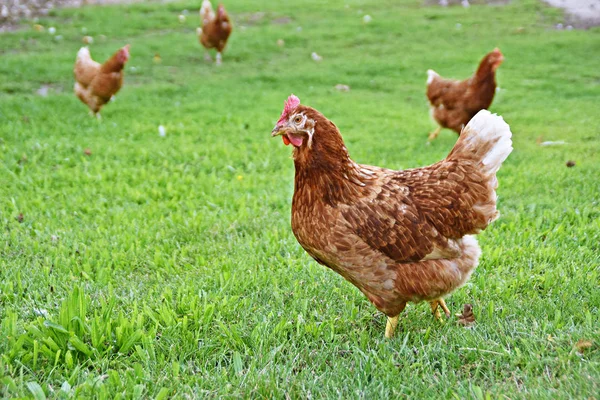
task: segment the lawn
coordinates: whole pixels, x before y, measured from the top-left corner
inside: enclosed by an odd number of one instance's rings
[[[0,397],[69,398],[191,398],[196,397],[311,398],[593,398],[600,393],[600,103],[600,30],[558,30],[554,26],[563,20],[561,12],[534,0],[514,1],[505,6],[431,7],[420,1],[368,0],[283,2],[230,0],[226,2],[235,27],[220,68],[206,62],[195,35],[199,0],[57,10],[38,23],[56,28],[55,36],[34,30],[30,22],[0,38]],[[352,157],[359,162],[401,169],[431,164],[446,156],[457,136],[447,129],[429,146],[425,138],[433,128],[424,94],[427,68],[451,77],[468,77],[482,56],[498,45],[507,59],[497,72],[500,89],[490,110],[502,114],[513,130],[514,150],[498,174],[500,219],[478,236],[484,255],[469,283],[446,299],[453,313],[472,303],[477,323],[471,329],[458,325],[454,316],[444,324],[433,320],[427,304],[410,305],[403,314],[394,340],[383,339],[385,319],[352,284],[312,260],[298,245],[289,227],[294,170],[289,148],[269,135],[288,95],[294,93],[338,124]],[[97,122],[72,93],[74,59],[83,35],[93,36],[92,56],[103,61],[126,42],[132,45],[124,86]],[[542,141],[566,141],[566,145],[540,146]],[[337,83],[351,86],[349,93],[335,90]],[[180,24],[178,15],[189,9],[186,21]],[[321,63],[311,60],[312,51],[323,57]],[[47,96],[35,94],[44,86]]]

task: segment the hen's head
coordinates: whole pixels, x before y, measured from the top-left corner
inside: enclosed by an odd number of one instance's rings
[[[128,43],[127,45],[118,50],[116,54],[116,58],[119,63],[124,64],[128,61],[130,55],[129,54],[129,50],[130,46]]]
[[[219,4],[217,8],[217,18],[221,21],[228,21],[229,19],[229,18],[225,9],[223,5],[221,4]]]
[[[487,54],[484,60],[489,66],[492,70],[493,71],[494,71],[501,65],[504,60],[504,57],[499,48],[495,48],[493,51]]]
[[[285,145],[293,145],[294,149],[294,158],[318,155],[329,155],[333,156],[337,153],[346,151],[344,145],[342,138],[336,126],[319,112],[312,108],[300,104],[299,98],[292,94],[287,100],[280,117],[272,131],[272,137],[281,136]]]

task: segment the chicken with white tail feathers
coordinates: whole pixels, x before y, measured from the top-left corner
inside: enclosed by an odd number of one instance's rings
[[[75,79],[74,92],[81,101],[88,106],[91,112],[98,118],[100,118],[100,109],[122,88],[124,73],[123,71],[125,63],[129,60],[129,50],[130,46],[126,45],[120,49],[111,57],[105,62],[101,64],[93,60],[87,47],[82,47],[78,52],[74,68],[74,75]]]
[[[229,37],[232,31],[232,25],[226,10],[222,4],[218,5],[216,15],[209,0],[204,0],[199,13],[202,27],[197,28],[197,35],[199,40],[203,47],[207,50],[214,48],[217,52],[216,59],[216,65],[222,65],[222,53],[227,43]],[[208,60],[213,60],[207,51],[204,57]]]
[[[443,298],[464,285],[477,265],[481,251],[474,236],[486,228],[499,214],[496,208],[497,171],[512,149],[510,128],[501,117],[482,110],[468,123],[452,150],[446,158],[429,166],[405,170],[395,170],[360,164],[352,160],[336,125],[315,109],[301,104],[299,99],[293,95],[288,98],[281,116],[272,132],[272,136],[281,136],[284,144],[292,146],[295,169],[294,192],[292,203],[292,230],[300,245],[318,262],[338,273],[354,285],[382,312],[389,317],[385,337],[392,337],[398,318],[408,302],[428,301],[435,316],[441,318],[439,308],[450,315]]]

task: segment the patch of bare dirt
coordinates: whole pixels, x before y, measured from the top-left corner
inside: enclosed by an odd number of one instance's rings
[[[427,6],[439,6],[443,7],[448,6],[457,6],[468,7],[472,5],[484,5],[499,6],[508,4],[512,2],[512,0],[424,0],[424,4]]]
[[[31,20],[48,14],[53,9],[64,7],[79,7],[87,5],[103,5],[140,2],[144,0],[0,0],[0,32],[12,30],[16,28],[19,21],[24,20]]]
[[[540,0],[551,6],[565,10],[565,19],[564,23],[558,24],[556,29],[570,29],[574,28],[583,29],[587,29],[594,26],[600,26],[600,0]],[[434,7],[438,7],[461,6],[467,8],[473,5],[479,5],[502,6],[510,3],[514,0],[423,0],[425,6]]]
[[[591,27],[600,25],[600,0],[544,0],[544,2],[552,6],[565,10],[565,23],[579,29],[587,29]]]

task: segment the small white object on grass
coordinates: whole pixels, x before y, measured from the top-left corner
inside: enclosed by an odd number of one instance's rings
[[[63,39],[63,36],[61,35],[57,35],[53,38],[55,38],[55,40],[59,41]]]
[[[49,316],[49,314],[47,310],[46,309],[38,308],[34,308],[33,311],[36,316],[41,316],[45,318],[48,318]]]
[[[178,17],[178,19],[180,23],[184,23],[186,20],[186,16],[182,14],[181,13]]]
[[[315,52],[312,52],[311,54],[311,58],[316,62],[318,62],[322,61],[322,57]]]
[[[277,40],[277,44],[279,47],[283,47],[285,45],[285,41],[283,39],[279,39]]]
[[[540,146],[547,146],[562,145],[569,144],[566,142],[561,140],[559,141],[545,141],[541,143],[540,142]]]
[[[51,35],[54,35],[56,32],[56,28],[54,27],[50,27],[49,26],[48,31]]]
[[[166,128],[164,126],[160,125],[159,124],[158,130],[160,138],[161,137],[165,137],[166,135]]]
[[[342,84],[338,84],[334,87],[339,91],[346,92],[350,91],[350,87],[348,85]]]
[[[85,36],[82,38],[82,42],[85,44],[92,44],[94,40],[93,41],[93,37],[89,36]]]
[[[372,17],[369,15],[364,15],[363,18],[363,22],[366,24],[371,22],[372,21]]]
[[[47,85],[43,85],[36,91],[36,95],[37,94],[43,97],[47,97],[48,96],[49,86]]]
[[[471,7],[470,6],[470,4],[468,0],[462,0],[461,3],[461,5],[465,8]]]

